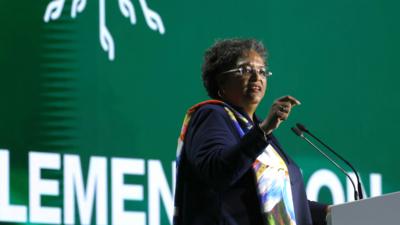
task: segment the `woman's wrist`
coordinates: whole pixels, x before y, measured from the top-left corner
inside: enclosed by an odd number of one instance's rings
[[[259,125],[260,127],[263,131],[265,135],[268,135],[272,133],[273,129],[269,128],[271,127],[267,125],[269,124],[265,121],[264,121]]]
[[[264,127],[263,128],[262,123],[258,124],[257,123],[258,129],[260,129],[264,135],[265,140],[269,139],[268,138],[268,134],[269,136],[272,132],[272,129],[270,132],[266,131]]]

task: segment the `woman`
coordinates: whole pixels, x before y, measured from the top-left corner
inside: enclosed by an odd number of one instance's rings
[[[272,133],[289,115],[292,108],[301,103],[292,96],[281,97],[275,101],[265,119],[259,120],[254,113],[263,98],[267,87],[267,79],[271,75],[265,62],[266,52],[262,44],[256,40],[230,39],[218,42],[206,51],[202,72],[203,82],[209,96],[213,99],[193,106],[186,115],[178,144],[178,168],[175,203],[174,225],[241,225],[292,224],[301,225],[324,224],[327,206],[307,200],[301,173],[298,167],[283,150]]]

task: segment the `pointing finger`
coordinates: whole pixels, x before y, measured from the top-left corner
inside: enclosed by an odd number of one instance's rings
[[[292,105],[293,106],[302,104],[301,103],[301,102],[292,96],[288,95],[286,96],[284,96],[278,99],[278,101],[286,102],[290,102]]]

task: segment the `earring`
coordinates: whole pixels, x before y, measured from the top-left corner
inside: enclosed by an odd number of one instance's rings
[[[219,89],[217,93],[220,98],[222,99],[223,97],[222,96],[224,91],[222,88],[222,95],[221,93],[221,89]]]

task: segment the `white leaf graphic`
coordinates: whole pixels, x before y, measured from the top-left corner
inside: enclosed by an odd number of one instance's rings
[[[72,18],[76,18],[77,14],[82,12],[84,9],[86,5],[87,1],[85,0],[73,0],[71,8],[71,16]]]
[[[101,29],[100,34],[100,40],[102,48],[108,53],[109,60],[113,61],[115,56],[114,55],[114,42],[112,37],[107,27],[103,26],[99,29]]]
[[[64,6],[65,0],[54,0],[48,4],[44,15],[44,20],[45,22],[49,22],[51,20],[55,20],[59,18],[60,17]]]
[[[159,14],[149,8],[148,8],[147,4],[145,0],[140,0],[141,7],[145,16],[146,22],[149,27],[153,30],[159,30],[160,34],[164,34],[165,33],[165,29],[163,23]]]
[[[129,17],[130,19],[131,24],[136,24],[136,17],[134,7],[130,0],[119,0],[119,7],[122,13],[125,17]]]
[[[102,49],[108,53],[108,57],[110,61],[113,61],[115,57],[115,47],[114,41],[112,35],[106,25],[106,9],[105,0],[99,0],[99,36],[100,42]],[[162,19],[158,13],[148,7],[146,0],[139,0],[147,25],[153,30],[157,31],[158,30],[160,34],[164,34],[165,30]],[[65,4],[65,0],[53,0],[47,5],[45,13],[43,18],[46,23],[51,20],[55,20],[59,19],[62,13]],[[132,25],[136,24],[137,20],[135,9],[131,1],[133,0],[118,0],[120,10],[123,15],[127,18],[129,18]],[[78,13],[80,13],[84,11],[87,4],[87,0],[72,0],[71,9],[71,17],[76,18]]]
[[[100,31],[100,42],[102,47],[108,54],[109,60],[114,60],[114,53],[115,55],[114,48],[114,42],[112,37],[105,23],[105,0],[99,0],[99,13],[100,17],[99,21]]]

